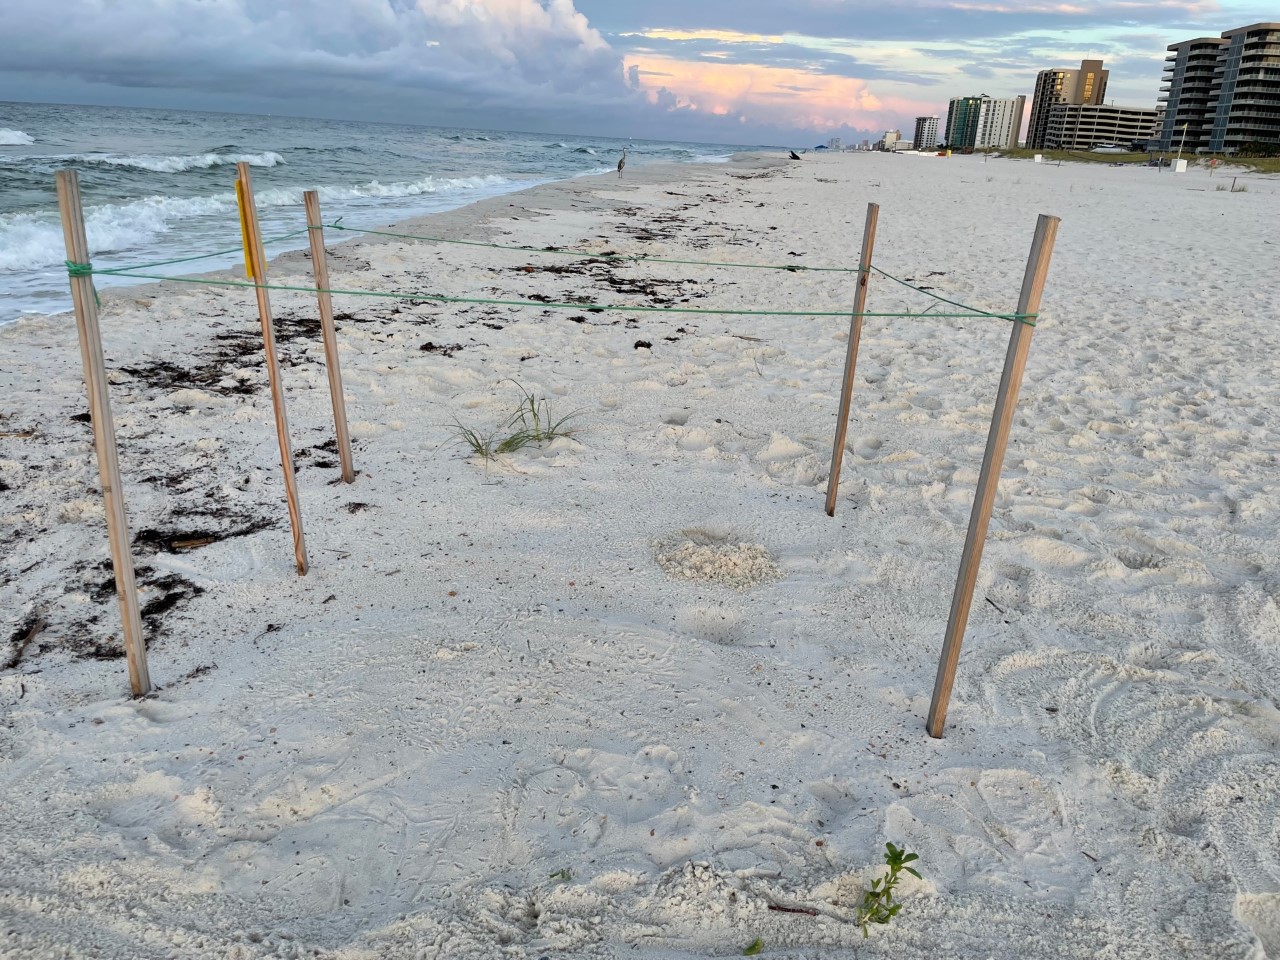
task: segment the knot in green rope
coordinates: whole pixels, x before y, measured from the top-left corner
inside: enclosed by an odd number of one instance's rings
[[[68,273],[70,278],[81,278],[85,277],[90,278],[90,287],[93,293],[95,303],[99,308],[101,305],[101,301],[95,286],[92,281],[92,277],[95,272],[91,262],[82,263],[78,263],[68,259],[64,262],[67,268]]]

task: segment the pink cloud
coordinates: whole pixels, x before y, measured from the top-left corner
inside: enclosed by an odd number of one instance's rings
[[[750,123],[819,131],[843,128],[874,129],[898,126],[902,117],[934,112],[932,103],[877,95],[866,80],[771,66],[684,60],[649,54],[633,54],[627,58],[628,68],[651,103],[719,115],[735,115]],[[661,76],[661,84],[647,78]]]

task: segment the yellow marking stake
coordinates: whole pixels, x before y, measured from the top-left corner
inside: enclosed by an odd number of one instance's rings
[[[253,280],[255,279],[250,249],[248,223],[246,205],[246,200],[243,181],[237,179],[235,183],[245,261],[246,278]]]

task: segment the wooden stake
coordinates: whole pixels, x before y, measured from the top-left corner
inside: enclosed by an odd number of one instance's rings
[[[130,536],[120,476],[114,425],[111,410],[94,287],[90,276],[71,276],[70,282],[85,377],[101,485],[103,493],[111,556],[122,620],[124,644],[132,693],[137,698],[152,690],[143,635],[130,543]],[[74,170],[62,170],[55,175],[67,257],[72,264],[90,263],[77,175]]]
[[[947,711],[984,546],[1011,425],[1034,331],[1031,325],[1015,319],[1009,343],[954,594],[927,723],[929,735],[940,739],[944,732]],[[1038,313],[1060,219],[1040,214],[1033,241],[1017,309],[1018,314],[1026,315]]]
[[[827,515],[834,517],[851,403],[855,372],[867,295],[879,208],[878,204],[868,203],[860,261],[859,275],[848,342],[846,359],[825,507]]]
[[[319,201],[317,191],[311,190],[304,193],[313,272],[317,291],[317,300],[321,323],[335,425],[335,430],[343,481],[351,484],[355,477],[345,405],[331,297],[329,292],[330,286]]]
[[[260,317],[268,376],[270,385],[292,531],[297,568],[300,575],[305,575],[309,568],[293,460],[291,452],[287,416],[280,377],[268,290],[261,286],[267,282],[266,262],[252,188],[249,164],[240,161],[237,165],[238,190],[243,206],[247,262],[251,265]]]

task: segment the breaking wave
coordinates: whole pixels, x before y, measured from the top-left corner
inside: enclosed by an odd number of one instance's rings
[[[457,178],[438,178],[429,176],[413,181],[392,182],[384,184],[376,180],[360,185],[348,187],[330,186],[317,188],[320,198],[327,201],[350,201],[368,199],[391,199],[436,194],[446,194],[497,187],[513,182],[506,177],[494,175]],[[302,202],[302,190],[269,190],[259,195],[259,202],[272,205]]]
[[[34,138],[22,131],[4,128],[0,128],[0,145],[7,146],[21,146],[30,145],[35,142]]]
[[[223,154],[215,152],[184,156],[152,156],[78,155],[66,158],[88,164],[140,169],[154,172],[173,173],[224,166],[244,162],[256,167],[272,167],[284,164],[284,160],[279,153],[269,151],[261,153]]]
[[[96,254],[128,249],[145,245],[167,232],[177,223],[190,217],[231,211],[234,204],[218,198],[175,198],[149,197],[138,201],[87,207],[84,212],[89,248]],[[19,213],[0,215],[0,270],[19,270],[57,265],[66,258],[60,225],[46,215]]]
[[[229,196],[182,198],[154,196],[124,203],[93,206],[85,208],[86,233],[94,255],[144,248],[183,223],[196,218],[218,216],[226,218],[228,236],[236,235],[235,202]],[[0,270],[25,270],[59,265],[66,258],[60,224],[48,214],[0,214]],[[348,187],[336,186],[320,187],[318,192],[322,200],[333,203],[367,200],[381,200],[489,189],[511,183],[506,177],[492,175],[460,178],[426,177],[418,181],[383,183],[376,181]],[[259,210],[302,204],[303,189],[276,188],[254,193]]]

